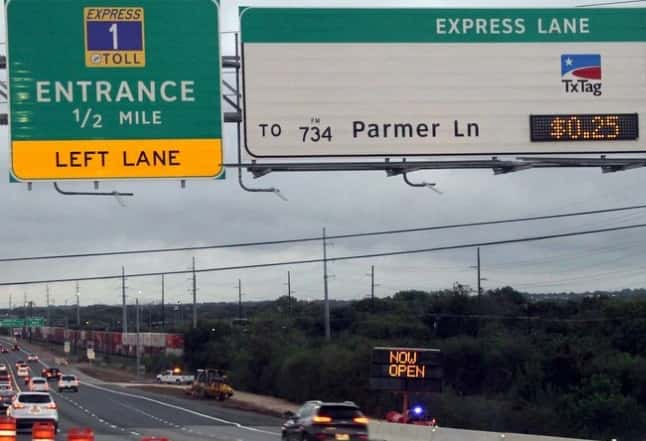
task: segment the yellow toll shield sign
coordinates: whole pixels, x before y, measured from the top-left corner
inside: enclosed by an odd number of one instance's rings
[[[6,7],[8,27],[8,65],[10,92],[10,121],[12,174],[19,181],[48,180],[91,180],[145,178],[210,178],[223,176],[221,70],[217,2],[209,0],[188,0],[181,2],[159,2],[155,0],[139,0],[136,5],[123,6],[119,0],[61,0],[49,6],[29,0],[9,0]]]

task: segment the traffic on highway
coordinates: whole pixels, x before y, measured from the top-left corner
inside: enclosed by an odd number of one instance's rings
[[[40,358],[32,363],[26,364],[25,359],[33,359],[39,354],[22,349],[0,355],[0,405],[16,423],[18,440],[32,440],[33,423],[51,423],[57,431],[56,440],[65,440],[70,430],[89,428],[94,433],[95,439],[108,441],[139,440],[149,437],[165,438],[170,441],[209,440],[223,440],[277,441],[281,435],[280,426],[282,419],[253,413],[214,407],[201,402],[149,393],[91,380],[83,381],[63,367],[57,368],[46,363]],[[42,372],[53,372],[59,375],[40,376]],[[2,341],[2,345],[10,345],[10,341]]]

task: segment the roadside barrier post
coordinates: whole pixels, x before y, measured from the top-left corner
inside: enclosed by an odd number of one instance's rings
[[[16,423],[15,419],[5,416],[0,416],[0,441],[16,441]]]
[[[68,432],[67,441],[95,441],[95,438],[93,430],[89,428],[71,428]]]
[[[42,423],[38,422],[33,424],[32,433],[32,441],[55,441],[55,436],[56,436],[54,424],[49,422],[44,422]]]

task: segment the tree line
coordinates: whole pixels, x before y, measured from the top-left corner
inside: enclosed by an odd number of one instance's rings
[[[298,402],[314,399],[356,401],[370,416],[383,417],[387,411],[401,409],[401,398],[397,393],[369,391],[369,371],[372,347],[393,346],[439,348],[443,354],[444,379],[442,394],[413,394],[411,402],[420,404],[444,426],[469,429],[527,433],[599,439],[642,440],[646,426],[646,300],[633,297],[619,298],[606,295],[581,296],[567,300],[537,300],[508,287],[487,292],[478,297],[457,286],[450,290],[437,292],[403,291],[387,298],[334,303],[331,312],[332,341],[325,342],[321,302],[304,302],[286,298],[260,304],[247,313],[248,321],[234,321],[224,318],[201,319],[199,329],[187,331],[184,361],[190,369],[213,367],[227,370],[234,387],[256,393],[267,394]]]

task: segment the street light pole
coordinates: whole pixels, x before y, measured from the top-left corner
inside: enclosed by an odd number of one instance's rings
[[[324,286],[324,318],[325,338],[327,342],[331,340],[330,313],[330,309],[328,290],[328,283],[327,260],[327,249],[326,232],[326,228],[323,228],[322,232],[323,248],[323,268],[324,272],[323,276]]]

